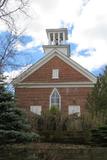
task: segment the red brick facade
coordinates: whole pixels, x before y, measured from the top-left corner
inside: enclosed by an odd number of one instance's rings
[[[34,72],[23,80],[21,83],[23,84],[24,83],[28,84],[31,83],[36,83],[50,84],[54,83],[54,86],[57,81],[60,85],[61,81],[63,83],[78,82],[90,82],[90,80],[85,76],[78,71],[76,70],[72,67],[56,56],[50,60]],[[43,111],[49,109],[50,101],[50,96],[54,88],[57,88],[53,86],[49,87],[43,87],[45,88],[39,87],[40,88],[34,87],[36,88],[25,86],[27,87],[16,87],[15,92],[16,90],[16,96],[18,104],[23,108],[27,109],[27,111],[30,111],[30,106],[35,105],[33,106],[38,106],[38,105],[42,106],[42,109]],[[78,86],[72,87],[65,86],[59,87],[57,89],[61,97],[61,111],[65,113],[68,113],[68,106],[71,105],[80,105],[81,111],[81,112],[84,111],[85,107],[86,99],[89,92],[91,92],[92,88],[87,86],[87,87],[80,86],[76,85]],[[59,78],[57,79],[52,79],[52,69],[59,69]]]
[[[42,82],[44,83],[46,82],[50,83],[51,82],[74,82],[89,81],[89,79],[84,76],[80,73],[74,69],[69,65],[67,64],[59,58],[56,55],[55,57],[45,64],[40,68],[29,76],[24,80],[22,81],[25,82],[29,82],[27,83],[36,82],[40,82],[38,83]],[[59,69],[59,79],[52,79],[52,69]]]
[[[30,106],[35,105],[42,105],[42,110],[46,111],[45,110],[49,109],[50,95],[53,89],[54,88],[47,88],[41,89],[33,88],[35,89],[29,88],[17,88],[16,91],[16,95],[18,102],[20,106],[27,109],[27,111],[30,111]],[[83,111],[85,106],[87,95],[91,90],[93,88],[58,88],[58,91],[61,96],[61,111],[64,112],[68,113],[68,106],[71,105],[80,105],[81,107],[81,112]]]

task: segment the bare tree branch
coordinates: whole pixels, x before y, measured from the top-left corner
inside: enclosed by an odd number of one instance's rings
[[[8,5],[10,5],[10,1],[8,0],[0,0],[0,20],[4,22],[8,27],[8,29],[9,27],[11,31],[13,27],[14,31],[18,30],[17,29],[15,23],[15,15],[17,15],[24,14],[28,16],[27,13],[26,7],[28,7],[28,4],[29,0],[13,0],[15,7],[13,7],[13,8]]]
[[[15,7],[11,7],[10,4],[11,0],[0,0],[0,21],[4,22],[8,27],[8,33],[3,39],[1,35],[0,40],[0,73],[2,73],[5,67],[5,66],[18,67],[17,63],[14,60],[14,58],[17,52],[16,49],[17,44],[21,35],[22,35],[23,31],[19,31],[17,27],[16,27],[17,22],[15,18],[16,18],[16,14],[17,16],[21,16],[19,15],[22,14],[29,16],[27,15],[26,6],[28,5],[28,1],[30,0],[13,0]]]
[[[0,8],[2,8],[8,1],[9,0],[0,0]]]

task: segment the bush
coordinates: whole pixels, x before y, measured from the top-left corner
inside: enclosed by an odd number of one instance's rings
[[[29,132],[21,132],[13,130],[0,130],[0,140],[1,144],[14,143],[20,143],[24,142],[22,143],[27,142],[38,141],[39,137],[38,135],[32,132],[28,133]]]
[[[92,143],[98,145],[103,146],[107,146],[107,125],[105,125],[101,127],[96,128],[98,129],[94,129],[90,132],[92,132],[92,140],[91,138]]]
[[[40,116],[36,116],[34,122],[35,120],[35,130],[38,130],[38,132],[42,138],[40,138],[44,141],[57,142],[66,142],[73,143],[71,142],[78,143],[85,143],[89,144],[91,141],[92,132],[91,131],[103,125],[107,119],[102,112],[95,114],[95,113],[93,114],[89,112],[85,112],[79,117],[78,118],[77,114],[69,115],[65,115],[55,108],[52,108],[52,110],[42,113],[42,115]]]
[[[42,113],[42,115],[40,116],[36,116],[35,119],[35,130],[37,130],[41,137],[41,140],[47,142],[53,142],[70,143],[85,143],[83,144],[89,143],[90,139],[90,129],[94,128],[93,127],[93,122],[94,124],[92,117],[87,113],[83,115],[80,116],[82,117],[78,117],[76,114],[72,115],[65,115],[55,109],[52,108],[52,110]]]

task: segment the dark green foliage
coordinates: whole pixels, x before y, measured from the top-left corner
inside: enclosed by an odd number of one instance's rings
[[[6,92],[4,88],[3,88],[1,93],[0,94],[0,140],[1,144],[7,143],[11,143],[18,142],[16,143],[25,142],[36,140],[40,137],[37,134],[30,132],[30,124],[29,126],[28,121],[24,112],[22,112],[22,110],[16,107],[16,105],[14,101],[13,95],[10,93]]]
[[[48,113],[53,114],[58,114],[59,113],[60,114],[59,108],[56,106],[52,106]]]
[[[89,110],[92,114],[93,115],[97,115],[98,118],[98,115],[102,115],[102,119],[101,120],[99,116],[99,121],[97,126],[94,127],[96,128],[91,131],[92,137],[92,143],[102,145],[107,146],[107,122],[106,124],[107,120],[107,67],[106,65],[103,75],[99,75],[98,80],[97,78],[97,82],[91,94],[89,95],[87,105]],[[102,121],[104,123],[99,123]]]
[[[13,93],[8,93],[5,91],[1,93],[0,96],[0,103],[3,102],[9,101],[13,101],[14,99],[13,95],[11,94]]]
[[[14,102],[4,102],[0,103],[0,129],[7,130],[16,130],[16,128],[18,132],[19,131],[23,130],[27,131],[30,127],[28,124],[28,122],[24,113],[15,106]]]
[[[39,137],[38,135],[32,132],[23,132],[25,131],[22,132],[14,130],[0,130],[0,140],[1,144],[13,143],[17,143],[28,142],[37,141]]]
[[[96,129],[92,130],[92,140],[91,140],[93,144],[96,144],[102,146],[107,146],[107,125],[100,127]]]
[[[3,102],[8,102],[12,101],[10,102],[14,101],[14,97],[12,93],[11,92],[7,92],[4,86],[0,86],[0,103]]]
[[[94,112],[102,112],[106,113],[107,111],[107,67],[106,65],[103,75],[99,75],[99,77],[97,79],[97,83],[95,85],[95,87],[94,87],[92,92],[89,96],[87,102],[87,106],[90,112],[91,110],[92,114]]]

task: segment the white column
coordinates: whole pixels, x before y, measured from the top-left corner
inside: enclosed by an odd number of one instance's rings
[[[63,32],[63,44],[65,44],[65,32]]]
[[[55,45],[55,32],[53,32],[53,45]]]
[[[50,33],[48,33],[48,43],[50,46],[51,42],[50,37]]]
[[[60,33],[58,31],[58,45],[60,45],[61,44],[60,39]]]

